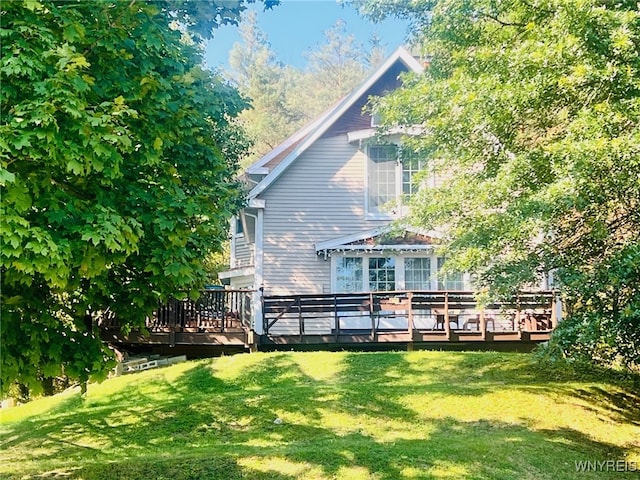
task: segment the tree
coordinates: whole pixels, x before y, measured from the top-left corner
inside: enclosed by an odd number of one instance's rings
[[[251,100],[252,108],[243,112],[239,117],[253,143],[251,154],[242,164],[250,164],[274,148],[295,131],[311,121],[358,85],[364,78],[369,68],[376,67],[381,58],[382,47],[379,39],[372,37],[370,49],[366,49],[347,33],[346,23],[340,19],[331,29],[324,32],[325,41],[307,52],[307,65],[302,69],[281,63],[272,49],[267,35],[260,29],[255,12],[249,10],[240,28],[241,41],[236,43],[230,53],[230,70],[226,73],[236,84],[241,92]]]
[[[425,53],[432,58],[426,73],[408,80],[407,87],[379,101],[377,107],[388,125],[420,125],[426,134],[406,141],[429,159],[430,167],[446,176],[447,182],[435,190],[424,190],[412,201],[412,222],[444,231],[452,265],[477,273],[480,284],[490,286],[496,293],[507,293],[532,282],[545,272],[553,272],[565,296],[570,315],[555,335],[551,346],[559,355],[609,364],[621,362],[631,369],[640,366],[640,76],[640,16],[636,1],[574,0],[444,1],[430,0],[392,5],[387,2],[369,0],[352,2],[376,19],[392,13],[411,20]]]
[[[248,148],[244,135],[233,120],[247,104],[225,81],[202,69],[198,44],[218,24],[236,22],[244,2],[229,7],[229,2],[150,1],[70,2],[51,0],[1,3],[2,38],[2,122],[0,126],[1,244],[2,277],[1,386],[5,392],[15,381],[36,390],[56,376],[64,375],[84,382],[92,375],[103,375],[110,369],[112,356],[94,327],[97,316],[107,313],[116,316],[126,329],[143,326],[145,317],[170,296],[198,288],[204,276],[206,254],[219,249],[227,233],[227,220],[242,204],[242,190],[235,178],[238,160]],[[182,42],[180,30],[169,26],[178,21],[183,28],[194,28],[192,45]]]
[[[230,70],[227,74],[236,84],[243,95],[250,99],[251,107],[240,114],[240,120],[252,142],[251,155],[245,159],[244,164],[250,164],[255,160],[274,148],[284,139],[303,124],[307,117],[303,109],[291,107],[289,100],[302,73],[292,67],[283,65],[278,59],[269,42],[268,37],[257,24],[257,16],[255,11],[248,11],[239,30],[241,41],[234,44],[229,56]]]
[[[300,92],[292,101],[298,104],[308,112],[308,122],[351,91],[364,79],[369,70],[368,53],[362,44],[356,41],[354,35],[348,34],[346,21],[339,19],[332,27],[324,32],[324,41],[306,52],[307,65],[299,86]]]

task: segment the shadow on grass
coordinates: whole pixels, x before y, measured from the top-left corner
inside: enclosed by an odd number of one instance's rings
[[[357,431],[343,436],[324,429],[315,429],[325,440],[320,446],[314,442],[300,442],[299,439],[310,433],[308,427],[293,424],[280,426],[280,434],[286,445],[259,448],[248,446],[233,452],[201,451],[169,458],[150,455],[111,462],[99,461],[65,472],[64,477],[100,480],[133,480],[156,479],[195,480],[271,479],[276,480],[318,478],[372,478],[393,480],[402,478],[437,479],[446,478],[508,480],[523,478],[569,480],[577,477],[576,462],[594,459],[618,459],[624,457],[621,449],[599,442],[594,442],[581,433],[570,429],[531,432],[525,427],[493,421],[462,422],[450,418],[434,421],[432,434],[423,439],[401,439],[391,442],[380,442]],[[580,479],[635,478],[636,473],[602,472],[580,472]],[[51,471],[41,477],[52,478]]]
[[[563,387],[560,381],[551,385],[542,373],[528,369],[527,362],[499,354],[460,355],[453,352],[437,356],[437,361],[413,362],[404,354],[344,353],[339,376],[332,380],[318,380],[305,373],[292,355],[284,353],[261,356],[260,361],[229,379],[221,379],[207,362],[199,362],[173,382],[151,376],[144,381],[98,399],[71,397],[49,413],[4,428],[3,449],[14,462],[20,454],[27,463],[14,478],[153,479],[259,479],[372,477],[388,479],[411,478],[532,478],[576,478],[575,461],[624,459],[625,450],[615,445],[595,441],[579,431],[569,429],[537,430],[498,421],[465,422],[454,418],[424,419],[400,402],[404,395],[427,394],[463,396],[488,394],[506,382],[512,388],[534,389],[578,396],[590,401],[590,390]],[[633,403],[633,393],[628,392],[606,411],[611,417],[628,419],[622,412]],[[619,473],[596,472],[580,474],[584,478],[626,478]],[[592,401],[599,410],[610,398],[604,389]],[[425,427],[409,433],[408,425],[421,424]],[[286,420],[281,426],[273,423],[279,416]]]

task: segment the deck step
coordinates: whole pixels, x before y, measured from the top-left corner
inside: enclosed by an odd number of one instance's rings
[[[186,356],[184,355],[168,357],[162,357],[158,355],[152,355],[150,356],[130,358],[120,363],[116,369],[117,374],[124,374],[133,373],[163,366],[182,362],[186,361]]]

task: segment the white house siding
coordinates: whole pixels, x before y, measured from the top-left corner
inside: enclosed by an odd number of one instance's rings
[[[254,244],[248,243],[245,236],[236,236],[233,240],[235,243],[235,248],[234,263],[231,268],[238,268],[250,266],[254,266]]]
[[[288,294],[329,293],[331,289],[331,262],[316,254],[315,243],[375,228],[389,222],[365,220],[365,153],[347,142],[346,134],[318,140],[296,160],[280,178],[261,196],[266,202],[264,217],[264,279],[265,295]]]

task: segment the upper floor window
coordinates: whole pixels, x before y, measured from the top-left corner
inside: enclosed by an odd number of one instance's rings
[[[410,152],[400,150],[397,145],[370,145],[367,150],[368,155],[367,210],[369,214],[392,216],[400,213],[402,205],[402,198],[408,198],[416,192],[419,186],[416,181],[416,174],[425,167],[424,160],[417,155]]]

